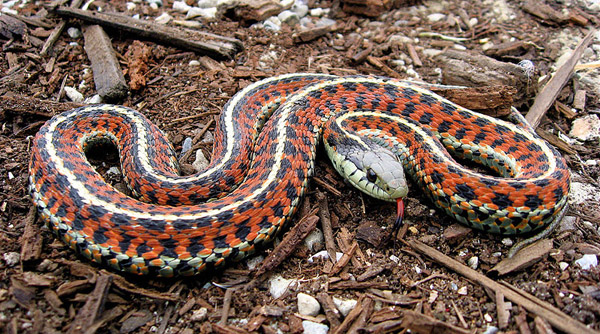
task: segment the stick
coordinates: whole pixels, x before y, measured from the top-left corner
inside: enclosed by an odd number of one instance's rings
[[[540,93],[536,98],[525,118],[534,129],[538,126],[542,118],[546,112],[554,102],[562,89],[570,78],[574,68],[585,50],[594,38],[596,30],[592,29],[576,48],[570,58],[557,70],[555,74],[544,87]]]
[[[157,24],[116,14],[93,12],[61,6],[54,10],[58,16],[69,17],[80,19],[92,24],[97,24],[104,27],[116,29],[136,35],[153,41],[157,41],[184,49],[188,49],[219,58],[233,58],[234,54],[243,49],[242,42],[237,39],[217,35],[184,28],[176,28]]]
[[[554,326],[562,331],[566,333],[578,334],[587,333],[591,334],[596,332],[578,321],[570,317],[552,305],[537,298],[506,283],[502,284],[498,283],[484,275],[468,267],[432,248],[419,241],[413,240],[408,242],[411,247],[433,259],[437,263],[441,264],[473,281],[477,282],[483,286],[492,290],[496,293],[501,293],[508,299],[520,305],[530,311],[544,318]]]

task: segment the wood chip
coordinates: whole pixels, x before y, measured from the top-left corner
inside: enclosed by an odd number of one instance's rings
[[[127,16],[116,14],[93,12],[60,6],[55,11],[59,16],[77,18],[93,24],[96,24],[120,30],[129,34],[174,46],[208,55],[212,57],[223,58],[233,58],[234,55],[243,48],[242,42],[236,39],[190,29],[160,25],[149,21],[137,19]]]
[[[459,334],[467,334],[472,332],[467,330],[438,320],[434,318],[421,313],[408,310],[403,310],[402,312],[404,316],[402,326],[404,328],[410,329],[416,333],[436,333]]]
[[[116,101],[120,100],[128,94],[128,86],[124,77],[111,42],[108,36],[100,25],[83,26],[83,34],[85,42],[84,48],[90,61],[95,83],[96,90],[101,97],[106,101]]]
[[[88,328],[92,326],[97,317],[103,312],[105,303],[112,280],[112,276],[105,275],[101,275],[97,280],[95,288],[88,297],[86,302],[80,310],[74,320],[70,325],[68,332],[68,334],[83,333],[88,333]]]
[[[558,95],[570,78],[575,66],[583,54],[583,52],[593,40],[596,33],[596,29],[592,29],[578,45],[573,52],[570,58],[558,69],[554,75],[537,96],[533,104],[525,118],[534,129],[539,125],[543,116],[556,99]]]
[[[528,268],[542,259],[550,252],[553,246],[553,241],[549,239],[543,239],[534,243],[523,249],[513,256],[514,257],[504,259],[491,269],[489,272],[502,276],[515,271],[519,271]]]
[[[298,244],[302,242],[310,232],[314,230],[319,219],[316,215],[316,210],[313,210],[309,215],[304,217],[286,233],[283,239],[273,250],[269,255],[261,264],[261,265],[254,274],[254,277],[258,277],[275,268],[295,250]]]

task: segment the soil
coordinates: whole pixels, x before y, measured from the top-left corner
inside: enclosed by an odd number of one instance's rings
[[[490,270],[503,259],[514,240],[461,227],[439,210],[412,184],[405,215],[407,219],[399,241],[382,242],[395,218],[395,205],[368,198],[346,184],[331,166],[321,149],[316,165],[316,181],[311,182],[303,213],[323,202],[316,197],[325,196],[338,251],[347,252],[356,238],[359,242],[352,260],[335,275],[329,260],[308,261],[315,252],[302,245],[259,279],[254,278],[249,266],[256,258],[228,265],[222,270],[184,279],[162,279],[133,276],[112,272],[94,265],[65,246],[36,218],[27,191],[29,151],[32,136],[51,115],[70,108],[63,87],[74,87],[87,98],[96,94],[83,39],[63,33],[48,56],[40,56],[41,45],[60,20],[48,13],[49,27],[27,26],[29,38],[1,39],[0,95],[4,101],[0,113],[0,257],[0,326],[8,333],[112,332],[167,333],[302,332],[302,320],[367,332],[400,332],[409,322],[409,310],[425,316],[432,330],[483,332],[495,327],[504,332],[544,332],[551,327],[545,319],[515,303],[500,305],[494,292],[412,249],[406,241],[416,239],[487,276],[506,282],[552,305],[593,330],[600,331],[600,269],[594,266],[586,271],[574,262],[585,254],[600,254],[598,203],[572,206],[567,213],[571,225],[560,227],[548,237],[551,246],[529,265],[496,278]],[[168,135],[178,154],[186,137],[194,138],[210,123],[209,129],[198,141],[208,138],[202,150],[210,155],[214,119],[228,99],[251,82],[274,75],[297,72],[390,75],[389,68],[401,78],[418,77],[427,82],[440,83],[439,62],[424,50],[451,48],[456,44],[430,35],[419,37],[419,32],[433,32],[466,39],[459,43],[470,51],[483,54],[482,40],[498,45],[516,40],[529,42],[496,59],[514,63],[528,59],[536,64],[536,76],[548,75],[566,46],[555,38],[562,33],[580,40],[597,21],[589,10],[577,3],[551,2],[556,10],[568,9],[589,21],[540,19],[522,10],[517,0],[507,2],[516,17],[500,22],[489,15],[496,5],[488,1],[450,0],[399,7],[374,18],[342,12],[337,2],[309,1],[310,8],[331,8],[330,15],[338,21],[335,30],[313,40],[297,43],[292,38],[295,29],[284,25],[279,32],[250,26],[227,16],[211,21],[202,21],[202,30],[242,40],[245,49],[230,60],[210,60],[198,53],[141,40],[115,30],[107,30],[128,81],[136,73],[144,73],[141,83],[136,75],[131,93],[118,103],[141,111]],[[598,141],[572,145],[570,152],[561,151],[570,166],[586,184],[598,188],[600,167],[580,162],[600,159]],[[183,21],[184,15],[171,10],[170,0],[157,10],[140,1],[127,15],[139,14],[142,19],[152,21],[164,11]],[[553,107],[541,122],[540,129],[568,132],[572,121]],[[317,317],[298,314],[297,295],[300,291],[319,298],[323,309]],[[419,39],[415,50],[423,65],[418,66],[404,46],[382,47],[393,34]],[[341,317],[326,301],[333,297],[358,301],[357,311]],[[274,299],[269,289],[275,276],[297,281],[283,296]],[[560,93],[557,100],[570,108],[580,84],[574,79]],[[17,8],[19,16],[44,16],[48,12],[37,2],[29,2]],[[595,90],[587,90],[587,103],[579,115],[599,113],[598,86]],[[115,163],[114,152],[103,157],[101,149],[92,158],[102,175]],[[95,2],[105,12],[126,12],[125,1]],[[388,65],[386,69],[353,56],[372,46],[370,56]],[[523,111],[533,103],[537,89],[533,89],[518,103]],[[437,10],[443,14],[455,13],[452,18],[430,23],[427,16]],[[469,28],[456,13],[461,12],[477,21]],[[259,261],[273,250],[271,246],[258,251]],[[427,332],[427,326],[413,325],[412,331]],[[18,104],[33,103],[31,108],[18,111]],[[79,27],[79,21],[69,21],[67,27]],[[119,176],[108,180],[120,187]],[[201,60],[199,65],[189,64],[193,60]],[[509,312],[506,320],[499,312]]]

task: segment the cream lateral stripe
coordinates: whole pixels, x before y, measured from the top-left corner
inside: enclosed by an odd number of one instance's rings
[[[316,74],[306,73],[298,73],[296,74],[287,74],[262,80],[251,84],[247,86],[241,91],[234,95],[234,96],[228,105],[228,109],[224,110],[227,141],[227,145],[225,149],[225,153],[220,163],[209,169],[205,170],[198,174],[185,177],[173,178],[162,175],[155,174],[154,168],[150,167],[147,149],[139,150],[139,159],[142,163],[143,169],[150,175],[160,180],[173,183],[180,183],[193,182],[215,172],[223,167],[224,163],[230,159],[232,155],[234,142],[234,128],[233,111],[241,100],[246,97],[247,93],[262,85],[275,81],[283,80],[288,78],[317,76]],[[145,131],[140,131],[142,127],[138,126],[139,137],[143,139],[147,135]],[[326,76],[323,74],[318,74],[318,76]],[[136,121],[136,126],[138,125]]]
[[[290,107],[299,99],[303,98],[304,95],[299,94],[294,96],[283,110],[282,115],[278,121],[277,125],[278,133],[278,139],[276,149],[276,157],[274,166],[271,170],[267,179],[259,189],[242,201],[236,202],[219,209],[208,210],[198,214],[189,216],[166,215],[152,214],[124,210],[116,206],[115,203],[105,201],[97,197],[92,193],[88,191],[84,184],[78,181],[73,173],[64,166],[64,160],[59,157],[52,143],[52,133],[54,133],[57,125],[64,121],[64,117],[57,118],[55,122],[51,123],[46,134],[47,150],[56,166],[58,172],[63,175],[69,180],[69,184],[73,187],[84,200],[88,200],[88,204],[104,207],[109,212],[127,215],[131,218],[136,219],[144,219],[159,220],[167,222],[177,220],[193,220],[206,217],[214,216],[224,211],[228,211],[248,202],[252,202],[261,193],[273,182],[277,182],[276,177],[277,173],[280,169],[286,140],[286,131],[283,131],[290,113]],[[304,91],[308,93],[317,89],[321,89],[321,85],[309,90]],[[139,202],[140,205],[155,206],[147,203]],[[119,193],[124,197],[127,195]],[[198,208],[203,205],[197,205]],[[139,225],[131,225],[134,227]]]
[[[341,115],[336,118],[336,122],[340,123],[349,118],[365,116],[371,116],[388,119],[395,122],[404,124],[423,136],[428,144],[433,147],[437,147],[431,136],[424,132],[422,128],[410,122],[407,122],[404,118],[393,115],[367,111],[358,111],[356,112],[351,112]],[[495,118],[494,121],[498,123],[503,122],[502,125],[507,126],[512,130],[528,137],[528,139],[540,146],[550,165],[549,170],[535,178],[528,178],[524,180],[512,179],[512,182],[528,182],[531,180],[543,179],[554,172],[556,168],[556,163],[555,159],[550,159],[553,155],[549,147],[526,131],[522,130],[514,125]],[[467,173],[491,179],[496,178],[483,174],[477,173],[473,171],[466,169],[461,166],[461,169]],[[371,130],[366,129],[358,132],[360,133],[369,133]]]

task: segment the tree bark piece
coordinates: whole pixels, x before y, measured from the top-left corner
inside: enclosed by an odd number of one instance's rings
[[[96,89],[99,95],[106,101],[114,101],[119,100],[126,96],[128,92],[128,86],[124,77],[110,40],[100,25],[83,26],[83,32],[85,43],[84,48],[91,63]]]
[[[522,306],[531,312],[536,314],[544,318],[555,327],[566,333],[575,334],[591,334],[596,332],[545,301],[540,300],[534,296],[505,283],[501,284],[474,270],[466,266],[417,240],[413,240],[408,242],[412,248],[426,255],[438,263],[495,292],[496,293],[500,292],[508,299]]]
[[[140,20],[116,14],[93,12],[60,6],[54,11],[60,16],[77,18],[87,22],[100,25],[104,27],[117,29],[140,37],[189,50],[194,51],[218,58],[233,58],[234,55],[243,48],[242,42],[236,39],[179,27],[174,27],[164,26],[147,21]]]
[[[596,33],[596,29],[592,29],[574,50],[570,58],[558,69],[554,75],[543,88],[536,98],[525,118],[534,129],[538,126],[542,118],[546,112],[554,102],[562,89],[566,84],[570,78],[575,66],[583,54],[583,52],[593,40]]]
[[[537,80],[532,77],[528,77],[521,67],[512,63],[502,62],[480,54],[475,54],[453,50],[449,50],[435,57],[440,61],[443,72],[443,83],[447,85],[457,85],[471,87],[494,86],[510,86],[515,88],[517,93],[513,99],[518,102],[525,97],[529,83]]]

